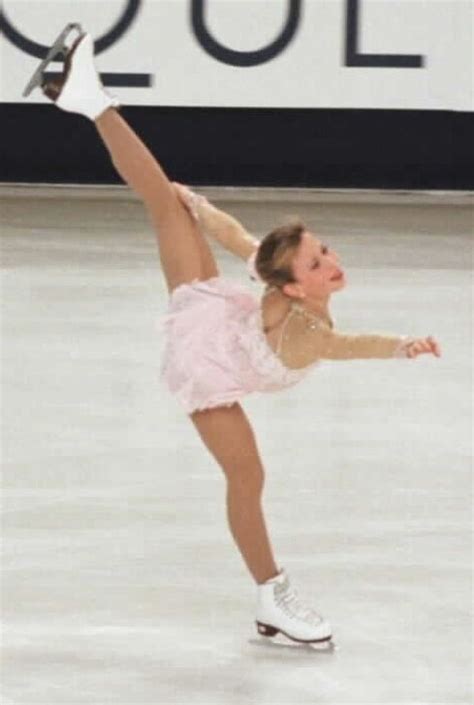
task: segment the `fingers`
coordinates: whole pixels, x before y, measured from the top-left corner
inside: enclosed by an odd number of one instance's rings
[[[438,357],[441,357],[441,351],[439,345],[433,337],[429,336],[429,337],[422,339],[417,340],[413,342],[407,346],[407,357],[414,358],[421,354],[427,353],[431,353]]]
[[[431,348],[431,352],[438,357],[441,357],[441,350],[439,345],[435,339],[430,336],[426,339],[429,343]]]
[[[412,343],[408,348],[408,357],[413,358],[415,358],[423,352],[426,352],[426,348],[424,345],[422,340],[418,340],[418,341]]]

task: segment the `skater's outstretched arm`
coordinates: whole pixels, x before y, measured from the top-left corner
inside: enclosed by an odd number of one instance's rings
[[[246,261],[258,249],[259,240],[252,236],[236,218],[212,205],[209,201],[201,196],[198,196],[182,184],[175,183],[173,184],[180,199],[196,217],[203,231],[216,240],[226,249]]]
[[[338,360],[377,359],[385,359],[401,357],[415,357],[420,354],[432,354],[440,358],[441,354],[439,346],[433,338],[418,339],[407,336],[394,336],[374,334],[347,334],[332,329],[327,323],[312,316],[308,320],[308,312],[296,305],[289,317],[281,338],[281,355],[286,364],[292,368],[303,367],[321,359]]]

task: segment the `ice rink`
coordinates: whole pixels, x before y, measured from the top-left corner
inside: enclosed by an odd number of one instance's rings
[[[261,237],[286,215],[300,214],[314,231],[339,253],[349,284],[332,298],[330,309],[339,331],[434,336],[441,344],[442,358],[423,355],[414,360],[325,361],[305,382],[284,392],[249,397],[242,403],[254,427],[266,469],[264,507],[277,562],[286,568],[301,597],[324,615],[333,626],[338,651],[323,653],[304,647],[263,641],[254,626],[256,588],[232,539],[226,520],[224,477],[187,418],[160,381],[161,319],[168,303],[152,230],[142,207],[126,189],[1,188],[3,283],[2,287],[3,547],[2,572],[3,648],[2,705],[188,705],[471,704],[472,337],[472,196],[325,194],[321,192],[202,190]],[[246,284],[259,296],[263,288],[248,279],[243,262],[216,248],[223,274]]]

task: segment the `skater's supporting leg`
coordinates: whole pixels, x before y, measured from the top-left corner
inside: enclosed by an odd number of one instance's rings
[[[207,279],[219,273],[211,250],[204,236],[179,200],[173,187],[160,165],[140,139],[116,110],[111,108],[105,111],[95,122],[96,127],[110,154],[113,164],[122,178],[137,194],[144,203],[156,231],[160,256],[163,269],[170,291],[180,284],[189,282],[195,279]]]
[[[225,473],[227,481],[227,512],[230,529],[249,570],[259,585],[280,572],[274,560],[262,509],[262,495],[264,483],[264,473],[252,429],[240,405],[235,404],[231,407],[222,407],[194,413],[191,417],[205,444]]]

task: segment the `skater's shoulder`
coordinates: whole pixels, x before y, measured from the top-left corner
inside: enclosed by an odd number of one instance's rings
[[[276,287],[267,287],[262,297],[261,301],[262,317],[265,330],[270,330],[274,328],[284,321],[287,316],[291,311],[291,304],[286,297],[285,298]]]

